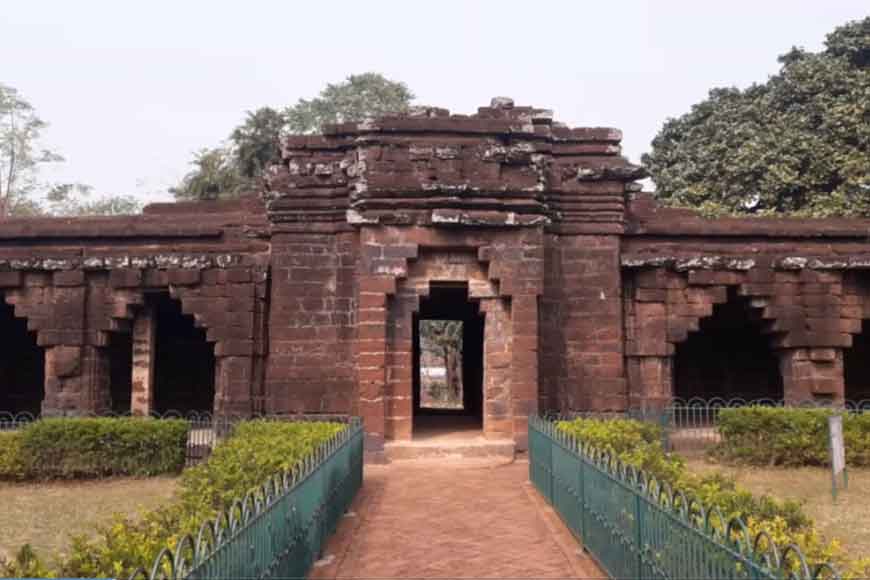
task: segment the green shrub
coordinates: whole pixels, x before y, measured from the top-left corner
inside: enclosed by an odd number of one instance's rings
[[[596,419],[592,418],[557,422],[557,429],[595,448],[607,451],[617,457],[626,464],[642,469],[662,482],[673,484],[684,473],[684,462],[679,456],[666,453],[662,446],[662,429],[656,424],[630,419]]]
[[[233,500],[242,499],[247,492],[264,483],[271,477],[295,466],[316,449],[346,427],[343,423],[279,422],[258,420],[239,424],[232,436],[219,444],[206,462],[183,472],[175,501],[158,509],[144,512],[137,519],[117,514],[111,523],[98,528],[96,537],[75,536],[67,556],[62,559],[60,574],[67,577],[126,577],[139,566],[150,568],[156,555],[165,547],[174,548],[180,538],[187,534],[195,536],[203,522],[231,506]]]
[[[25,474],[21,451],[21,445],[22,437],[20,432],[16,431],[4,431],[0,433],[0,480],[19,480],[23,479]]]
[[[46,578],[57,577],[41,561],[33,550],[31,544],[24,544],[14,556],[11,560],[0,557],[0,577],[5,578]]]
[[[765,521],[778,517],[784,519],[791,530],[798,530],[813,524],[796,501],[778,501],[768,496],[757,496],[737,485],[734,479],[723,474],[714,474],[699,476],[688,472],[683,459],[679,455],[664,452],[662,445],[662,428],[656,424],[629,419],[575,419],[577,420],[557,422],[557,429],[599,449],[604,449],[615,455],[623,462],[656,477],[661,484],[667,484],[674,490],[678,489],[697,498],[707,505],[717,505],[726,518],[740,517],[745,520],[751,517]]]
[[[777,408],[756,406],[728,409],[723,409],[719,412],[718,425],[721,441],[710,451],[713,456],[723,461],[751,465],[810,466],[829,465],[828,429],[827,422],[833,411],[829,409]],[[870,414],[856,414],[846,413],[843,419],[844,439],[847,463],[856,466],[870,466]]]
[[[721,473],[698,475],[689,473],[681,457],[663,452],[661,444],[661,430],[657,425],[631,420],[611,420],[580,419],[556,423],[558,429],[600,449],[606,449],[628,464],[645,469],[660,481],[697,499],[707,506],[718,506],[726,520],[739,516],[747,524],[753,537],[763,531],[771,535],[781,548],[789,544],[799,545],[810,563],[833,562],[846,571],[845,578],[866,577],[865,571],[870,568],[870,560],[850,560],[837,539],[826,541],[805,513],[800,503],[792,500],[781,501],[766,495],[757,496],[736,484],[734,478]],[[807,434],[826,422],[829,411],[768,409],[761,412],[747,413],[748,417],[734,417],[740,409],[722,410],[720,418],[743,437],[739,447],[744,454],[750,454],[749,447],[775,439],[770,430],[784,427],[780,424],[790,415],[780,411],[798,411],[798,431],[805,434],[802,438],[789,433],[789,440],[803,444],[802,457],[812,457],[819,452]],[[862,416],[854,416],[844,426],[845,438],[865,437],[870,421]],[[735,424],[742,427],[750,424],[752,431],[736,430]],[[854,445],[855,453],[867,453],[866,448]],[[823,431],[826,452],[827,434]],[[768,432],[751,434],[757,429]]]
[[[39,420],[23,428],[20,451],[26,477],[30,479],[83,478],[124,475],[133,476],[147,476],[179,472],[184,466],[186,442],[189,424],[182,420],[160,420],[133,418],[56,418]]]
[[[214,450],[207,463],[186,470],[182,476],[181,497],[186,513],[192,513],[203,519],[212,516],[248,491],[265,482],[269,477],[292,468],[324,442],[334,436],[347,426],[339,423],[313,422],[281,422],[258,420],[239,424],[235,429],[234,436]]]
[[[747,522],[751,519],[766,522],[779,518],[783,520],[787,530],[796,531],[807,529],[813,525],[812,521],[805,513],[800,502],[793,500],[777,500],[767,495],[757,496],[736,484],[734,477],[720,473],[707,474],[702,476],[686,473],[679,480],[677,487],[699,499],[705,505],[718,507],[726,519],[738,517]]]

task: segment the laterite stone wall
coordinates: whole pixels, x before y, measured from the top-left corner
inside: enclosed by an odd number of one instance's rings
[[[645,173],[620,155],[620,131],[607,128],[570,128],[554,121],[552,112],[498,98],[472,115],[454,115],[443,109],[422,106],[403,115],[327,127],[322,135],[289,137],[283,145],[282,162],[269,170],[260,190],[235,201],[151,205],[139,217],[8,220],[0,225],[0,295],[39,347],[45,370],[20,380],[0,368],[0,381],[43,381],[30,387],[31,401],[46,414],[100,412],[118,405],[111,357],[118,344],[132,345],[128,406],[141,415],[159,407],[155,360],[159,337],[153,304],[175,300],[187,322],[200,330],[214,354],[214,402],[207,411],[225,414],[324,412],[359,414],[364,418],[370,451],[378,451],[387,440],[414,437],[413,319],[434,286],[459,285],[484,319],[483,372],[483,435],[525,443],[526,417],[546,409],[620,409],[663,405],[679,392],[728,396],[727,387],[682,384],[715,352],[679,357],[707,343],[740,350],[719,335],[737,328],[755,333],[753,343],[774,358],[775,386],[760,372],[752,373],[740,396],[780,391],[784,399],[833,401],[870,396],[870,348],[863,321],[870,316],[870,220],[704,219],[689,211],[660,208],[636,183]],[[1,336],[26,332],[8,321]],[[20,400],[18,386],[0,401]]]

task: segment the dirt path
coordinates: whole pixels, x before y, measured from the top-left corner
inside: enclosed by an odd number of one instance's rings
[[[352,510],[328,545],[324,557],[311,573],[314,578],[584,578],[602,576],[593,562],[580,551],[576,541],[527,481],[528,463],[524,461],[503,465],[488,464],[466,460],[396,462],[387,466],[366,466],[366,480]]]

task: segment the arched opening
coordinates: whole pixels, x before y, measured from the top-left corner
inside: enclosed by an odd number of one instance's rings
[[[37,345],[35,333],[28,331],[26,320],[14,317],[14,309],[0,298],[0,373],[0,412],[39,414],[44,396],[44,372],[45,362],[44,349]]]
[[[132,387],[132,372],[133,352],[132,337],[130,333],[115,332],[111,334],[108,347],[108,353],[110,369],[110,407],[113,413],[126,414],[131,411]]]
[[[483,342],[484,318],[475,302],[469,301],[467,283],[431,283],[429,296],[421,299],[419,313],[414,315],[413,324],[414,367],[413,374],[414,438],[423,437],[445,431],[478,431],[482,429],[483,395]]]
[[[184,413],[213,411],[215,391],[215,365],[214,346],[206,340],[205,330],[195,327],[193,317],[182,314],[180,302],[173,299],[166,293],[147,296],[149,306],[153,309],[156,325],[154,343],[154,358],[153,409],[161,414],[173,411]]]
[[[862,323],[862,329],[860,333],[852,337],[852,346],[844,350],[843,370],[844,374],[844,395],[846,400],[853,402],[858,402],[870,400],[870,326],[866,319]]]
[[[673,369],[674,395],[685,400],[696,398],[708,399],[715,398],[733,399],[740,398],[751,400],[765,398],[780,400],[784,395],[782,378],[777,355],[770,347],[769,340],[762,332],[762,322],[752,311],[746,298],[737,296],[730,288],[728,302],[714,306],[713,315],[700,321],[698,331],[691,333],[685,341],[677,345]]]

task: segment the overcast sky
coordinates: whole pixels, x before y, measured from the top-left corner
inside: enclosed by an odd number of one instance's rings
[[[193,151],[221,143],[247,111],[265,105],[280,107],[316,95],[327,82],[339,82],[349,74],[374,71],[407,83],[417,96],[416,103],[443,106],[460,113],[470,113],[498,94],[515,98],[516,103],[554,109],[557,119],[575,126],[613,126],[624,130],[624,153],[636,162],[666,118],[684,113],[713,87],[763,81],[778,68],[776,57],[795,45],[818,51],[826,33],[844,22],[870,15],[868,0],[596,1],[375,1],[150,0],[146,1],[6,1],[0,17],[0,82],[18,88],[50,125],[43,140],[68,160],[45,177],[89,183],[102,193],[139,194],[157,200],[188,170]]]

